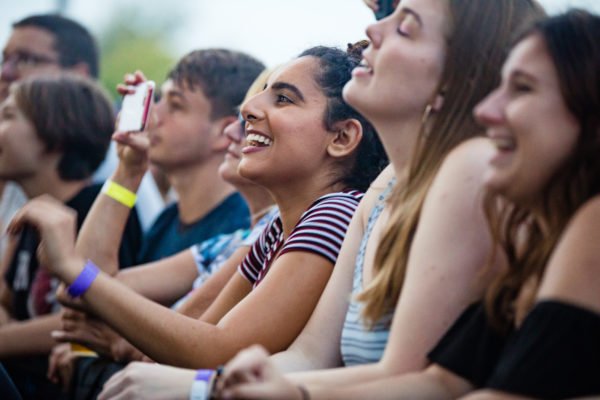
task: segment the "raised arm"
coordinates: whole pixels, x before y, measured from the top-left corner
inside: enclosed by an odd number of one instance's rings
[[[76,248],[78,253],[100,265],[108,274],[115,274],[118,270],[118,251],[122,237],[131,209],[105,194],[101,193],[96,199],[81,228],[78,236]],[[117,133],[112,137],[120,142],[118,151],[120,159],[119,165],[111,177],[111,181],[135,193],[139,187],[147,166],[146,154],[147,140],[144,133]]]
[[[119,270],[118,251],[122,237],[131,209],[108,195],[101,193],[96,199],[85,220],[79,232],[76,247],[78,253],[84,257],[92,260],[103,268],[105,272],[113,275]],[[119,158],[119,164],[109,180],[136,194],[148,166],[147,153],[149,142],[146,132],[116,132],[113,136],[113,140],[117,142],[117,151]],[[139,72],[134,75],[127,75],[126,84],[136,84],[145,80],[144,76]],[[128,89],[119,85],[119,91],[125,93]]]

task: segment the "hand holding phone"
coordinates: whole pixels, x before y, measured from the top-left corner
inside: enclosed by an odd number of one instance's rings
[[[374,13],[377,20],[383,19],[384,18],[391,14],[392,14],[395,9],[395,8],[397,1],[393,0],[378,0],[378,10]]]
[[[145,129],[154,92],[155,84],[153,81],[145,81],[133,86],[128,86],[130,92],[124,95],[118,125],[116,130],[123,132],[133,132],[142,131]]]

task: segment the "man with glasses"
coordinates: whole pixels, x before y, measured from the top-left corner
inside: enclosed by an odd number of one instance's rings
[[[57,15],[44,14],[27,17],[13,24],[13,30],[10,37],[3,50],[0,74],[0,102],[7,97],[10,84],[15,81],[31,76],[68,71],[73,72],[96,79],[98,75],[98,52],[96,42],[88,30],[78,23],[67,18]]]

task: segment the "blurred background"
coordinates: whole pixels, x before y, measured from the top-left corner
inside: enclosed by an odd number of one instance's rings
[[[36,13],[57,12],[81,22],[94,33],[99,42],[102,56],[101,80],[108,89],[113,89],[122,79],[125,72],[141,69],[159,84],[178,58],[193,49],[212,47],[223,47],[245,51],[271,66],[287,61],[306,48],[318,44],[342,46],[365,37],[364,32],[366,26],[374,21],[373,13],[359,0],[196,0],[105,0],[101,1],[79,0],[0,0],[0,45],[4,45],[10,33],[12,23],[28,15]],[[575,6],[600,13],[600,0],[540,0],[549,13],[556,13]]]

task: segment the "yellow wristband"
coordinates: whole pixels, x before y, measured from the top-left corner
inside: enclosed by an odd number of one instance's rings
[[[129,208],[131,208],[134,206],[137,197],[135,193],[120,185],[108,179],[103,186],[102,191],[104,194],[120,203]]]

